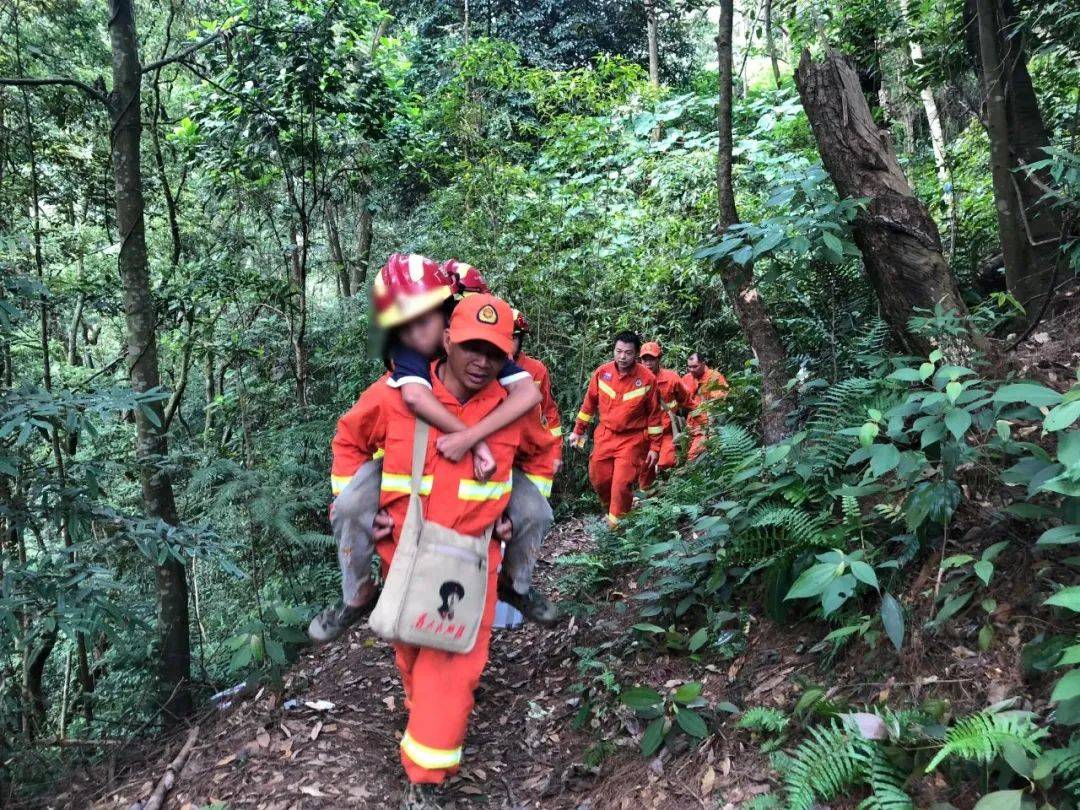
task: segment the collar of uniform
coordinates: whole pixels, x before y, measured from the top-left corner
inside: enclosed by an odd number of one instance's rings
[[[492,400],[492,408],[506,397],[506,392],[502,385],[497,380],[493,380],[463,403],[458,400],[447,388],[443,383],[438,372],[440,366],[446,361],[439,360],[431,362],[430,373],[433,393],[439,401],[454,412],[459,412],[469,405],[480,405]]]
[[[639,373],[640,369],[644,369],[644,366],[636,362],[628,371],[624,372],[620,371],[617,364],[613,361],[611,361],[610,365],[612,369],[620,378],[624,379],[632,374]]]

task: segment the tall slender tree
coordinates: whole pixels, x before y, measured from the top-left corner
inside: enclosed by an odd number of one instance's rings
[[[792,395],[786,386],[788,375],[786,351],[758,290],[754,277],[752,262],[741,265],[726,258],[721,268],[722,283],[748,342],[759,365],[762,377],[762,429],[766,442],[773,443],[782,439],[787,433],[787,418],[793,406]],[[716,179],[719,214],[716,228],[719,235],[740,221],[734,199],[732,138],[733,66],[732,42],[734,10],[732,0],[721,0],[717,39],[719,95],[718,112],[718,158]]]

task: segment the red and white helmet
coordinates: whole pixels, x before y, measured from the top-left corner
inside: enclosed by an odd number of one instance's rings
[[[512,312],[514,319],[514,334],[527,334],[531,332],[529,323],[523,312],[515,308]]]
[[[491,294],[490,288],[481,272],[473,266],[455,259],[449,259],[440,266],[453,281],[455,295],[461,297],[473,294]]]
[[[392,253],[374,279],[372,297],[377,323],[384,328],[391,328],[402,324],[439,306],[453,295],[453,282],[442,267],[435,261],[418,254],[408,254]]]

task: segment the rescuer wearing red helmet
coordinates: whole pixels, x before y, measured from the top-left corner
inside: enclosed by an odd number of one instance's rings
[[[482,273],[476,267],[454,259],[444,261],[441,267],[452,278],[453,294],[460,299],[471,294],[490,294],[491,291]]]
[[[443,266],[419,254],[392,254],[374,280],[372,294],[377,324],[387,331],[385,359],[391,370],[386,384],[401,391],[401,399],[412,412],[442,432],[436,449],[455,463],[471,450],[477,480],[486,480],[494,466],[492,452],[483,439],[538,407],[541,398],[526,372],[507,360],[498,379],[508,392],[507,400],[475,425],[467,426],[452,414],[431,394],[430,362],[438,356],[448,317],[454,306],[454,279]],[[381,469],[379,460],[357,450],[356,434],[371,428],[359,424],[355,406],[339,420],[333,443],[332,486],[335,501],[330,515],[342,572],[342,600],[319,613],[309,625],[309,635],[317,642],[330,642],[370,612],[376,592],[370,570],[372,552],[371,531],[375,514]],[[529,600],[520,607],[529,619],[544,622],[554,621],[556,611],[544,597],[532,591]],[[534,509],[551,509],[539,493],[531,501]]]
[[[582,449],[590,423],[598,418],[589,468],[590,481],[607,512],[607,524],[614,529],[620,518],[631,509],[634,490],[643,467],[655,466],[660,453],[662,431],[659,402],[654,374],[637,361],[641,340],[634,332],[624,331],[616,335],[613,342],[614,361],[603,364],[593,372],[569,442],[574,446]]]
[[[673,370],[661,367],[662,348],[657,341],[643,343],[640,354],[640,362],[655,375],[660,405],[663,431],[657,464],[653,467],[644,467],[639,478],[639,485],[642,490],[652,485],[659,472],[675,468],[677,461],[675,420],[678,411],[690,407],[691,396],[685,387],[679,375]]]

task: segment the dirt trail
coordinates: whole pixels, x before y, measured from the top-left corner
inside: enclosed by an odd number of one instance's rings
[[[405,721],[400,683],[389,648],[364,628],[355,631],[346,642],[303,653],[287,677],[284,702],[264,694],[204,719],[197,743],[166,806],[198,808],[216,803],[232,808],[248,807],[264,809],[354,807],[397,807],[403,784],[397,746]],[[550,631],[531,626],[511,631],[496,631],[490,663],[478,691],[462,771],[448,786],[455,807],[577,807],[596,778],[575,764],[589,741],[570,729],[570,686],[576,678],[572,650],[582,629],[575,621]],[[145,798],[181,743],[176,743],[119,767],[111,781],[101,769],[82,774],[48,804],[52,807],[128,808],[141,797]],[[550,589],[560,573],[551,562],[560,554],[580,550],[588,538],[579,522],[560,525],[550,539],[538,573]]]

